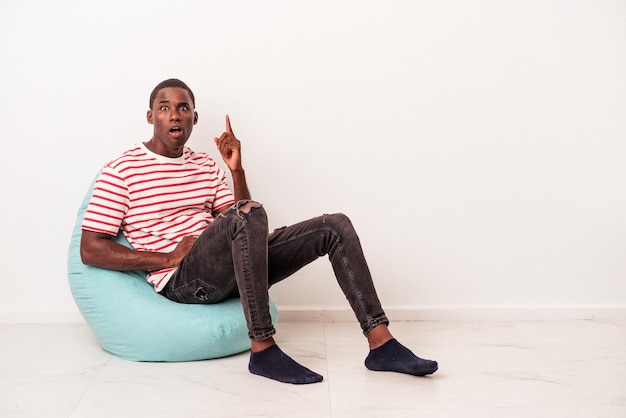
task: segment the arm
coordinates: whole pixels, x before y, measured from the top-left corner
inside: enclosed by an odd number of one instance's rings
[[[230,170],[233,181],[233,189],[235,201],[248,200],[251,198],[241,160],[241,143],[235,136],[231,128],[229,116],[226,114],[226,131],[219,138],[215,136],[214,140],[224,161]],[[225,207],[215,211],[215,216],[228,209]]]
[[[81,258],[84,264],[104,268],[123,271],[134,270],[157,270],[167,268],[172,268],[178,266],[197,238],[192,236],[184,237],[174,250],[169,253],[138,251],[131,249],[112,241],[113,236],[103,233],[83,230],[81,238],[80,249]]]

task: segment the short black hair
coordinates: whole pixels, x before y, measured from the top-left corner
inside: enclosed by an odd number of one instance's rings
[[[153,103],[159,91],[165,88],[175,87],[184,89],[188,92],[192,100],[192,104],[195,109],[195,98],[193,93],[191,89],[182,81],[178,79],[171,78],[163,81],[156,86],[153,90],[150,96],[149,108],[152,109]]]

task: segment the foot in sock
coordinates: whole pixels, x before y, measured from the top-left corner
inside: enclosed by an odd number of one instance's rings
[[[276,344],[259,352],[252,352],[250,358],[249,367],[249,371],[254,374],[262,376],[285,383],[300,384],[307,384],[321,382],[324,377],[316,373],[301,365],[285,354]]]
[[[434,373],[438,369],[438,365],[436,361],[422,359],[418,357],[412,352],[397,341],[398,340],[392,339],[378,348],[371,350],[365,361],[365,365],[368,369],[378,371],[389,371],[414,375],[417,376],[423,376]]]

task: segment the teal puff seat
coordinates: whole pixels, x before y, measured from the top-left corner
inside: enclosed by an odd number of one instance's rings
[[[133,271],[123,272],[99,268],[83,264],[80,257],[81,224],[96,181],[91,185],[79,209],[69,248],[68,265],[68,275],[71,292],[81,314],[104,350],[123,359],[135,361],[168,362],[190,361],[217,358],[236,354],[250,349],[250,341],[240,299],[230,299],[219,304],[207,305],[176,303],[156,293],[146,279],[146,271]],[[271,299],[270,308],[274,324],[277,317],[277,308]],[[122,245],[131,246],[121,233],[114,239]]]

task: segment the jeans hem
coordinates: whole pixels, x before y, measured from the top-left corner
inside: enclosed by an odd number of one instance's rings
[[[275,328],[272,328],[272,330],[262,333],[263,334],[253,335],[249,334],[249,338],[252,340],[259,341],[265,340],[271,337],[276,334],[276,332]]]
[[[383,317],[369,323],[363,330],[363,334],[366,335],[376,327],[383,324],[388,326],[389,324],[389,320],[385,317]]]

